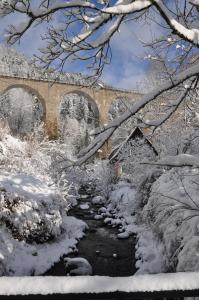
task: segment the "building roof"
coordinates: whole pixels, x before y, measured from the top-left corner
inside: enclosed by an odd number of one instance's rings
[[[137,136],[142,137],[146,140],[147,144],[151,147],[156,155],[158,155],[158,153],[154,146],[153,146],[151,142],[145,135],[139,127],[137,127],[133,129],[123,142],[113,149],[108,158],[109,158],[110,163],[111,162],[117,159],[118,154],[119,154],[128,142],[130,140],[136,137]]]

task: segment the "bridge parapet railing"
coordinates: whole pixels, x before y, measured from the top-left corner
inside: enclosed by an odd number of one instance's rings
[[[0,76],[7,77],[11,77],[15,78],[26,79],[37,80],[42,81],[63,83],[71,85],[76,85],[85,87],[89,87],[93,89],[103,89],[110,90],[123,93],[135,94],[139,94],[139,92],[137,91],[132,91],[119,88],[116,88],[105,84],[101,81],[97,80],[99,81],[94,82],[94,81],[95,80],[90,77],[83,76],[81,73],[61,73],[57,71],[54,70],[44,71],[42,69],[36,68],[31,67],[26,69],[24,68],[20,68],[20,65],[16,67],[17,66],[14,67],[0,63]]]

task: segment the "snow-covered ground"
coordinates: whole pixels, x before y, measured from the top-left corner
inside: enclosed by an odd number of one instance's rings
[[[83,237],[86,224],[83,222],[73,217],[69,217],[65,216],[62,220],[62,225],[63,233],[58,236],[55,240],[41,244],[28,244],[23,241],[19,241],[13,238],[7,228],[3,227],[1,228],[0,243],[0,269],[1,275],[8,276],[19,276],[36,275],[40,275],[49,269],[54,263],[59,261],[60,257],[73,251],[79,239]]]
[[[52,142],[44,141],[40,142],[33,138],[22,141],[17,138],[10,135],[9,131],[4,128],[0,128],[0,135],[1,139],[0,144],[0,275],[17,276],[34,275],[38,275],[43,273],[59,260],[62,255],[70,252],[75,248],[78,241],[83,236],[87,225],[83,222],[72,217],[68,217],[67,213],[70,203],[68,192],[70,188],[64,180],[55,180],[55,168],[51,168],[54,158],[58,153],[59,144],[55,146]]]

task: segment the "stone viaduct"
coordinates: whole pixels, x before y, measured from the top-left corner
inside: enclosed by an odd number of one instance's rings
[[[97,106],[99,113],[99,124],[103,124],[107,122],[108,114],[109,109],[111,104],[117,97],[122,96],[126,96],[134,100],[138,99],[140,95],[136,92],[132,92],[116,89],[103,85],[99,86],[97,89],[92,87],[84,86],[76,84],[69,84],[65,82],[59,81],[55,81],[48,79],[23,78],[18,76],[0,75],[0,94],[10,89],[19,87],[24,89],[35,95],[42,103],[44,110],[44,121],[46,128],[47,133],[49,137],[53,139],[57,138],[58,134],[58,118],[60,102],[61,97],[65,94],[73,92],[76,93],[83,93],[84,96],[88,97],[90,101],[94,101]]]

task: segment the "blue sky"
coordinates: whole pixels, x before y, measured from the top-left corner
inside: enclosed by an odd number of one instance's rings
[[[114,36],[111,44],[113,56],[111,64],[106,66],[102,78],[102,80],[106,83],[119,88],[130,89],[135,89],[139,87],[141,88],[140,82],[145,78],[145,74],[148,67],[148,62],[142,58],[148,53],[139,40],[139,39],[147,41],[150,35],[150,27],[141,23],[137,24],[132,22],[124,23],[120,31]],[[44,32],[44,26],[37,26],[26,33],[22,39],[19,45],[12,46],[16,48],[26,56],[30,58],[36,53],[38,54],[38,48],[42,47],[43,43],[41,37]],[[3,42],[4,31],[7,25],[11,24],[21,22],[21,16],[17,15],[11,15],[0,19],[0,42]],[[68,62],[65,67],[65,72],[81,72],[86,73],[85,65],[80,62],[76,62],[72,64]],[[152,28],[156,31],[157,31],[157,28]]]

